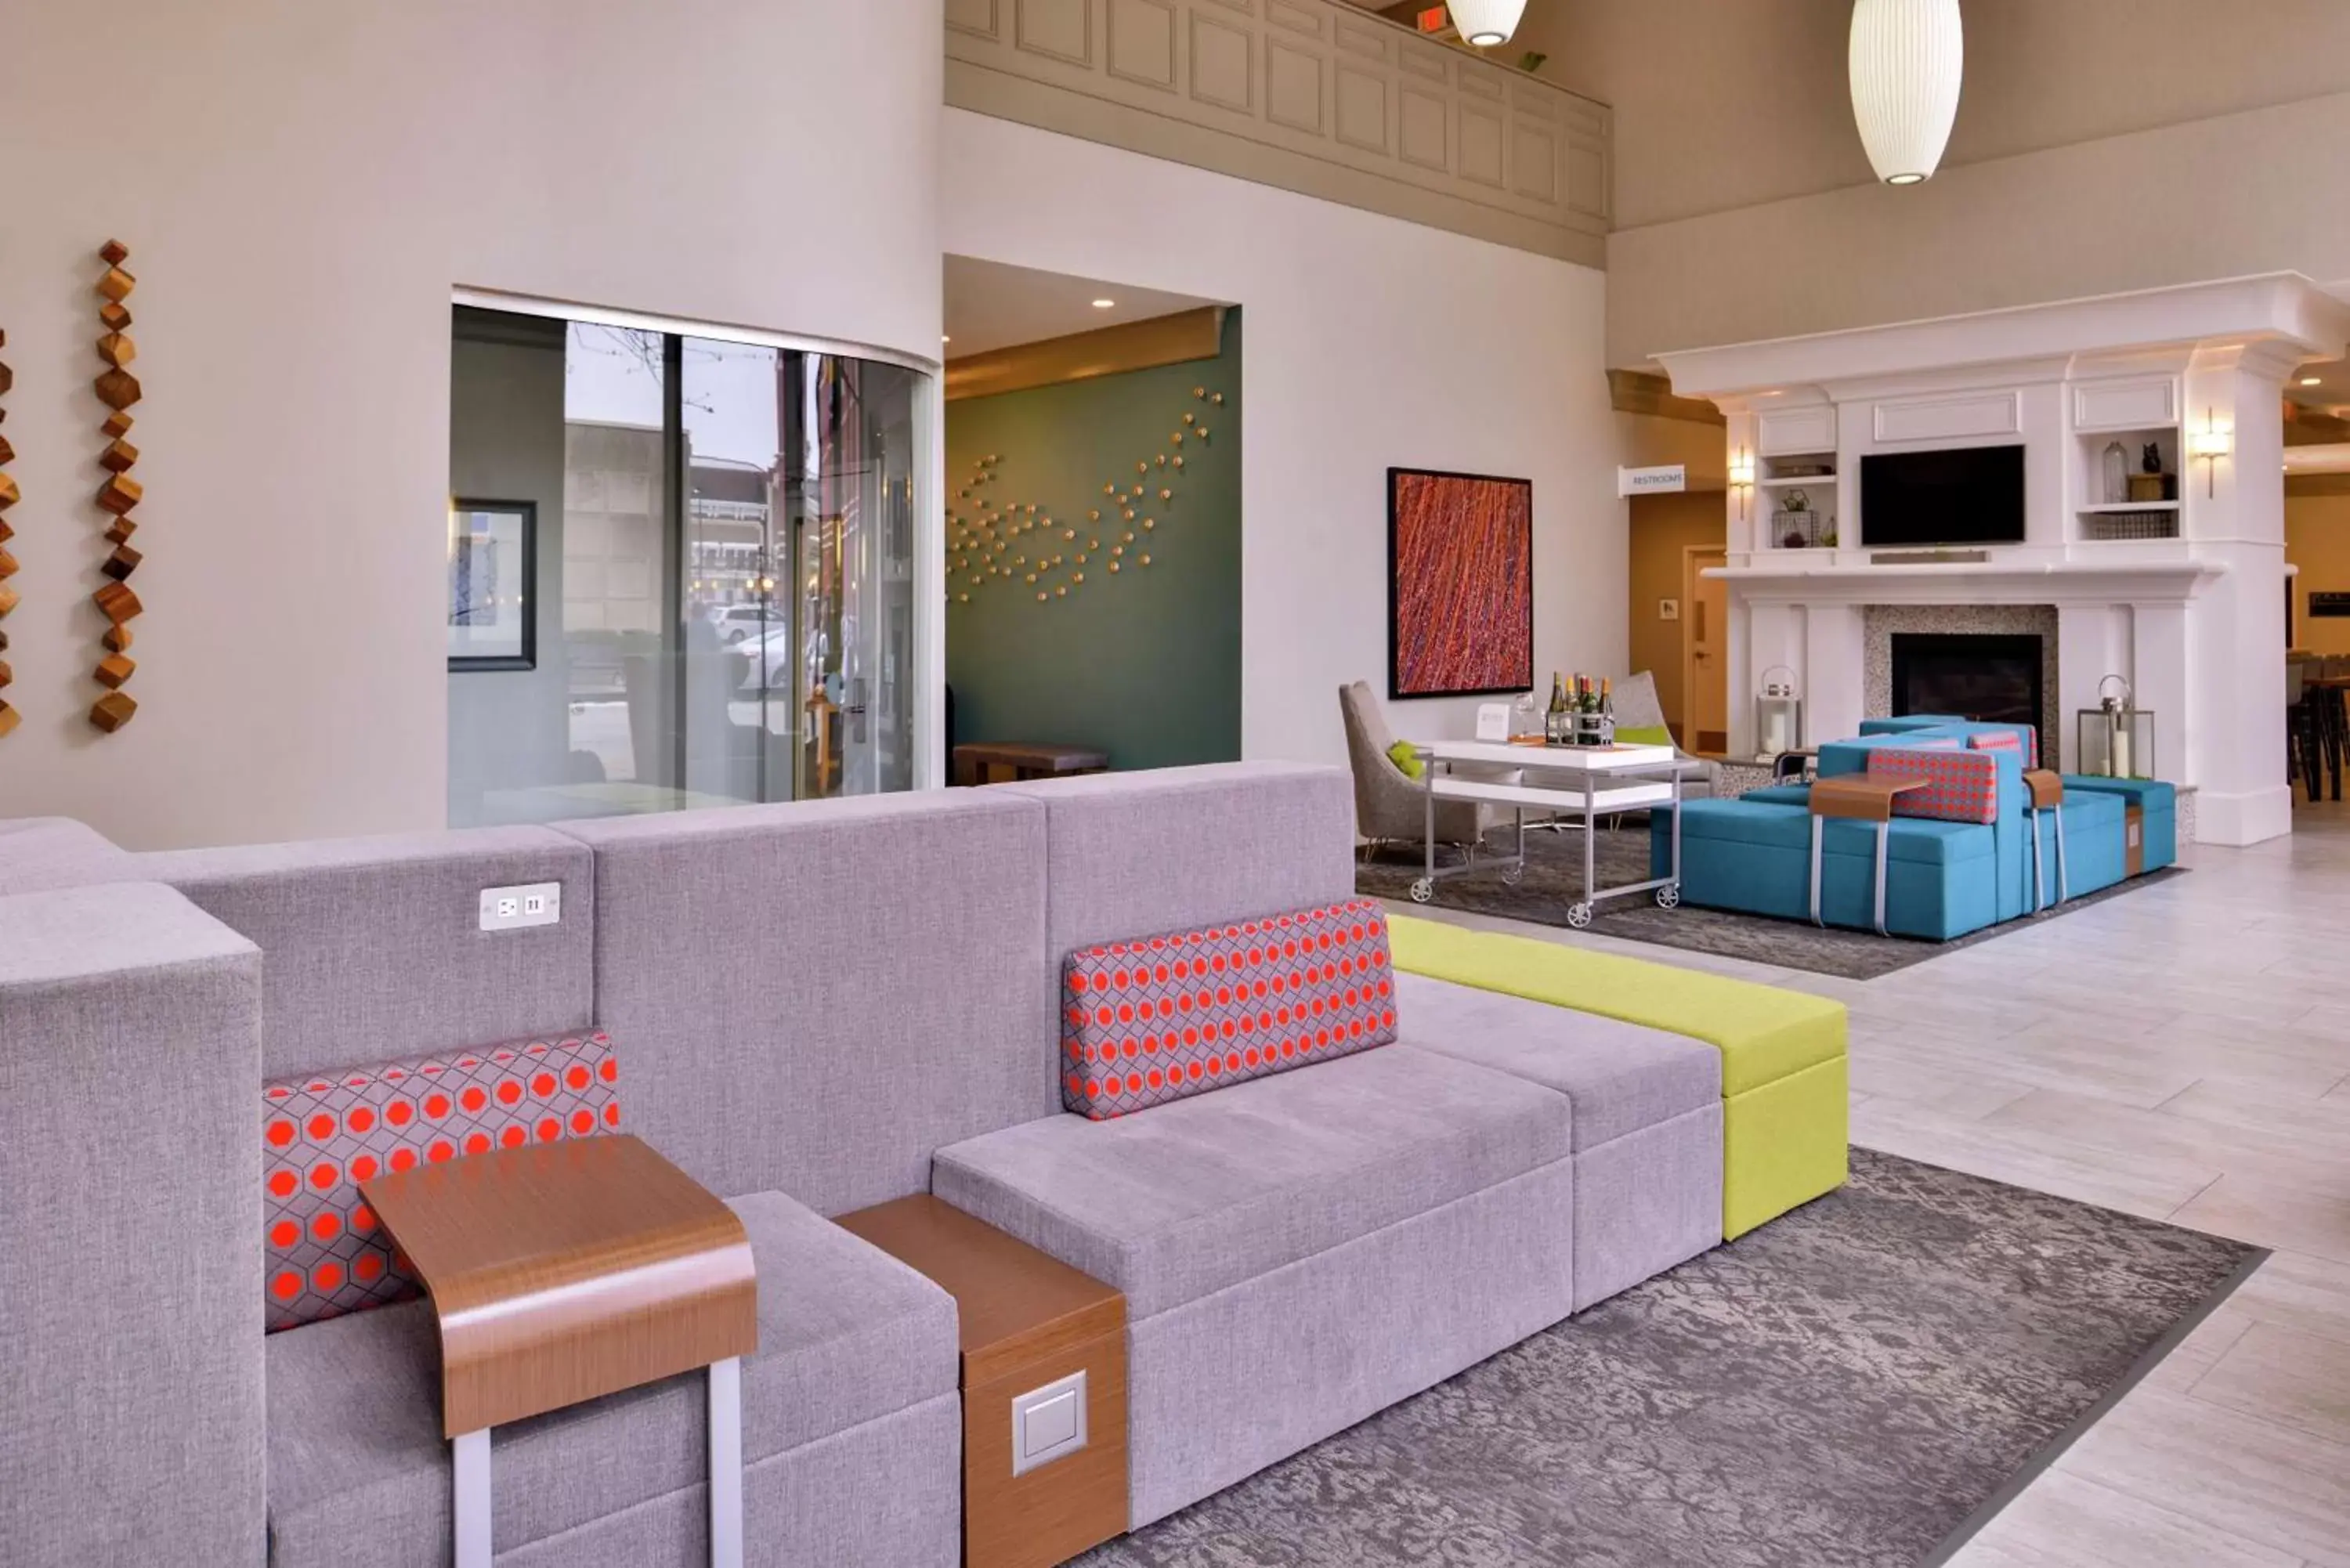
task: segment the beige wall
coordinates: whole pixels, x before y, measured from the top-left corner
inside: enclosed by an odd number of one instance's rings
[[[68,813],[137,847],[436,826],[444,817],[448,706],[443,646],[452,287],[470,286],[938,352],[941,263],[935,202],[941,21],[940,0],[849,5],[817,0],[515,0],[314,5],[278,0],[14,5],[0,52],[0,146],[9,150],[0,306],[16,384],[8,400],[24,604],[7,622],[22,728],[0,743],[0,815]],[[100,624],[87,602],[103,551],[95,509],[94,250],[111,234],[133,249],[142,517],[136,722],[103,739],[86,723]]]
[[[1387,468],[1396,465],[1530,477],[1534,486],[1534,669],[1619,670],[1625,658],[1625,508],[1615,494],[1616,431],[1600,357],[1606,280],[1596,270],[951,108],[943,117],[943,236],[951,253],[1234,302],[1245,309],[1243,587],[1243,751],[1247,757],[1345,763],[1336,689],[1357,679],[1387,689]],[[1475,698],[1398,703],[1389,716],[1398,733],[1429,738],[1472,733]]]
[[[1691,610],[1685,598],[1684,561],[1688,548],[1725,545],[1727,527],[1721,493],[1690,493],[1637,497],[1629,503],[1630,523],[1628,620],[1631,670],[1648,670],[1654,673],[1661,707],[1677,735],[1686,742],[1683,635]],[[1659,615],[1659,600],[1679,600],[1682,620],[1667,621]]]
[[[1967,78],[1943,171],[1926,185],[1897,191],[1876,184],[1852,122],[1846,71],[1846,0],[1737,0],[1708,5],[1627,0],[1535,0],[1521,36],[1553,57],[1543,73],[1611,104],[1615,116],[1617,231],[1610,238],[1609,364],[1631,367],[1655,352],[2286,268],[2330,281],[2350,275],[2350,10],[2334,0],[1966,0]]]
[[[2306,598],[2310,592],[2350,592],[2350,484],[2340,493],[2316,495],[2288,493],[2285,503],[2286,557],[2300,571],[2293,583],[2295,647],[2321,654],[2350,657],[2350,619],[2309,619]]]

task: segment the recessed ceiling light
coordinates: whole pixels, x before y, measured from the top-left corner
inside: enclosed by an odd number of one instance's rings
[[[1091,302],[1094,308],[1100,309],[1109,309],[1115,306],[1116,302],[1108,298],[1097,298]]]
[[[2304,387],[2311,387],[2322,384],[2322,377],[2314,375],[2301,378],[2299,384]]]

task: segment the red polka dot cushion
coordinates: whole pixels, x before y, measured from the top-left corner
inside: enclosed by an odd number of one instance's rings
[[[275,1332],[412,1297],[419,1284],[360,1196],[358,1185],[380,1174],[498,1148],[593,1135],[619,1127],[618,1067],[608,1035],[596,1033],[265,1084],[263,1126],[265,1329]]]
[[[1385,912],[1376,901],[1364,899],[1199,929],[1093,947],[1070,954],[1064,968],[1064,1098],[1068,1109],[1102,1119],[1391,1042],[1396,1038],[1394,984]]]

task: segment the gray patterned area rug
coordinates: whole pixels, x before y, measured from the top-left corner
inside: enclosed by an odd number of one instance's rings
[[[1590,929],[1597,934],[1856,980],[1872,979],[2025,928],[2023,921],[2009,921],[1946,943],[1894,937],[1686,905],[1664,910],[1646,894],[1600,902]],[[1533,831],[1527,835],[1528,867],[1519,886],[1508,886],[1497,871],[1438,881],[1434,906],[1565,928],[1568,907],[1582,897],[1581,834]],[[1596,872],[1602,887],[1648,879],[1649,833],[1645,824],[1601,834],[1595,844]],[[1386,846],[1357,868],[1357,890],[1363,894],[1404,901],[1424,865],[1419,847]],[[2173,866],[2067,902],[2044,918],[2056,918],[2184,873]],[[1440,850],[1439,865],[1459,864],[1459,851]]]
[[[1856,1147],[1848,1187],[1529,1340],[1216,1496],[1077,1560],[1089,1568],[1335,1568],[1436,1564],[1451,1568],[1904,1568],[1941,1560],[2207,1314],[2266,1255],[2257,1248]]]

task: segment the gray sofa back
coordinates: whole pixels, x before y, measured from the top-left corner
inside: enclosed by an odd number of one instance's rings
[[[259,1185],[261,956],[253,945],[162,887],[122,884],[0,897],[0,1560],[26,1568],[149,1562],[254,1564],[264,1553],[264,1392]]]
[[[0,819],[0,897],[119,879],[130,856],[88,826],[66,817]]]
[[[594,1022],[593,857],[581,843],[548,829],[520,826],[127,856],[117,876],[166,883],[260,948],[265,955],[263,1076],[286,1077],[590,1026]],[[556,926],[493,932],[479,929],[479,895],[486,888],[541,882],[561,883],[563,919]]]
[[[1060,960],[1076,947],[1272,913],[1351,898],[1354,894],[1352,783],[1341,769],[1275,763],[1235,763],[992,786],[991,794],[1015,794],[1041,805],[1046,815],[1050,900],[1045,943],[1053,988],[1057,991]]]
[[[596,853],[596,1019],[611,1033],[621,1062],[622,1123],[723,1196],[776,1189],[830,1215],[926,1189],[934,1148],[1057,1111],[1056,1033],[1047,976],[1045,810],[1031,800],[994,788],[758,806],[561,825]]]

